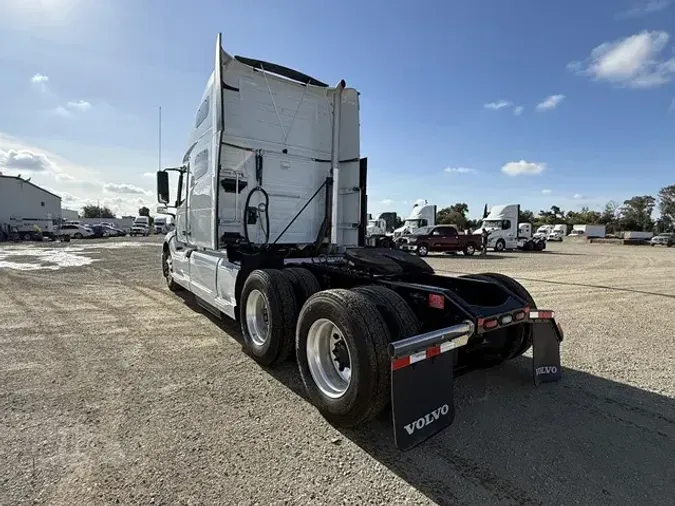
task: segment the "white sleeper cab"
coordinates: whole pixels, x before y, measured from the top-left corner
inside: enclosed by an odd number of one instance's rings
[[[423,259],[394,249],[365,247],[367,222],[366,205],[367,160],[360,154],[359,93],[341,81],[333,87],[298,71],[256,59],[228,55],[217,38],[214,70],[198,105],[181,165],[157,172],[158,199],[165,213],[174,216],[175,228],[166,235],[162,251],[163,272],[169,290],[191,292],[200,305],[217,315],[239,320],[245,351],[262,366],[272,367],[294,353],[309,399],[329,422],[343,427],[365,423],[391,403],[396,444],[403,449],[416,445],[452,423],[454,416],[452,380],[458,372],[497,364],[520,355],[531,347],[540,372],[533,375],[535,383],[559,380],[559,343],[563,336],[550,311],[534,319],[529,312],[536,307],[529,293],[513,279],[497,274],[451,277],[437,275]],[[169,174],[177,175],[170,189]]]

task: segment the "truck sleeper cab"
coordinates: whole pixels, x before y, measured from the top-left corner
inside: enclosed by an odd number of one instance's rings
[[[500,363],[533,348],[533,377],[536,384],[560,379],[559,343],[563,337],[550,311],[538,311],[529,293],[513,279],[497,274],[454,277],[438,276],[424,260],[397,250],[363,247],[366,235],[366,190],[367,160],[359,154],[358,94],[341,83],[332,88],[300,72],[257,60],[227,55],[217,37],[215,68],[201,102],[182,166],[157,172],[158,201],[166,206],[170,200],[169,172],[177,172],[175,229],[166,236],[162,250],[162,271],[170,291],[189,290],[205,310],[239,320],[245,351],[262,366],[273,367],[294,354],[309,399],[329,422],[339,426],[355,426],[369,421],[391,403],[396,445],[403,450],[414,446],[451,424],[454,418],[453,381],[455,374]]]

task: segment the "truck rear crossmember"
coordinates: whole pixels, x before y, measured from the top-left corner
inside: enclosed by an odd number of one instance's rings
[[[435,331],[411,337],[391,344],[389,348],[392,372],[391,381],[392,411],[395,443],[400,450],[410,449],[441,431],[453,423],[455,413],[453,388],[454,374],[446,372],[456,364],[458,350],[466,345],[477,327],[470,321]],[[534,311],[522,321],[534,325],[533,340],[533,381],[535,385],[558,381],[561,377],[561,368],[559,347],[563,337],[560,328],[555,324],[552,311]]]

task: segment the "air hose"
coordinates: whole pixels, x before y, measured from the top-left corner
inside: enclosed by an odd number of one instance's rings
[[[247,216],[245,216],[244,233],[246,243],[253,249],[263,249],[267,247],[269,242],[270,225],[269,214],[269,196],[265,189],[260,186],[256,186],[249,193],[246,199],[244,208]],[[256,218],[256,223],[259,219],[265,236],[265,240],[263,244],[259,246],[255,246],[250,240],[248,228],[248,213],[251,212],[255,212]],[[252,209],[249,206],[252,196],[257,192],[262,192],[265,201],[258,204],[258,206]],[[265,226],[262,225],[262,220],[263,214],[265,219]]]

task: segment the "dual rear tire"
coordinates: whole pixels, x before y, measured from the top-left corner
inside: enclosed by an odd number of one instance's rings
[[[240,303],[242,333],[246,350],[259,363],[266,366],[274,365],[286,359],[294,349],[298,367],[308,397],[326,419],[336,426],[355,426],[374,418],[390,401],[390,361],[387,350],[390,342],[419,333],[419,323],[413,311],[401,296],[382,286],[366,286],[348,290],[342,289],[320,290],[320,285],[311,272],[301,268],[287,268],[282,270],[257,270],[249,276],[243,287]]]

